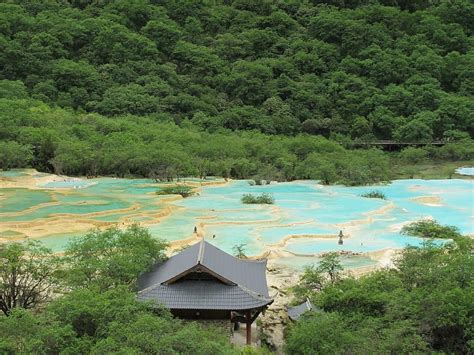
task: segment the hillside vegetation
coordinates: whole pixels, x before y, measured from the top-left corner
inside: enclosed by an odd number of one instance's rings
[[[407,353],[471,354],[474,350],[474,311],[472,306],[474,273],[473,242],[471,238],[463,236],[453,228],[432,222],[438,228],[432,229],[429,237],[454,239],[443,245],[437,245],[430,240],[418,247],[406,247],[394,261],[394,268],[381,269],[357,278],[343,274],[339,256],[333,252],[327,255],[318,267],[307,267],[294,291],[301,302],[308,296],[319,309],[315,312],[308,312],[303,319],[288,328],[286,348],[288,354],[366,354]],[[424,224],[422,220],[412,225],[415,230]]]
[[[355,184],[380,181],[391,177],[389,158],[377,151],[348,151],[354,141],[394,140],[408,142],[450,141],[455,144],[438,151],[434,149],[418,150],[410,159],[468,160],[473,157],[470,138],[474,133],[474,69],[473,40],[474,6],[470,0],[446,1],[357,0],[311,1],[216,1],[210,4],[194,1],[105,0],[101,1],[52,0],[46,2],[34,0],[1,3],[0,11],[0,168],[32,166],[40,170],[59,173],[93,175],[99,174],[168,176],[213,174],[240,178],[257,176],[269,179],[319,178],[325,183],[342,182]],[[343,144],[329,142],[322,138],[310,139],[315,134]]]

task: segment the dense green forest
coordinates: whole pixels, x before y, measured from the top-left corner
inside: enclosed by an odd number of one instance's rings
[[[291,135],[302,131],[326,136],[342,134],[357,138],[399,139],[409,141],[431,141],[460,135],[459,131],[474,134],[473,96],[474,92],[473,41],[474,6],[470,0],[445,1],[345,0],[321,1],[166,1],[138,0],[96,1],[11,1],[1,4],[0,73],[3,79],[20,82],[4,82],[2,91],[9,95],[27,95],[50,104],[111,116],[127,114],[150,115],[156,121],[190,121],[212,132],[223,127],[232,130],[255,129],[265,133]]]
[[[319,136],[301,135],[290,137],[282,135],[269,135],[253,131],[232,132],[226,131],[210,133],[202,130],[188,122],[178,126],[172,122],[165,123],[157,122],[151,117],[126,116],[110,118],[93,113],[76,113],[58,108],[52,108],[39,101],[24,99],[0,99],[0,135],[8,138],[0,142],[0,166],[5,169],[31,166],[41,171],[72,175],[111,175],[122,176],[135,175],[167,180],[178,177],[215,175],[236,178],[251,178],[269,180],[318,179],[327,184],[338,182],[349,184],[362,184],[383,181],[394,178],[418,176],[421,166],[435,164],[435,177],[450,177],[454,171],[453,166],[441,169],[436,166],[437,162],[464,161],[474,158],[474,145],[471,139],[453,142],[439,148],[429,146],[422,148],[409,147],[397,154],[391,154],[375,149],[348,149],[342,144]]]
[[[407,247],[396,260],[394,268],[380,270],[357,278],[344,276],[338,255],[334,253],[327,255],[318,267],[308,267],[294,291],[300,300],[309,296],[319,309],[308,313],[288,330],[286,350],[290,354],[346,354],[389,353],[394,354],[425,353],[470,354],[474,352],[474,276],[473,239],[460,235],[456,228],[433,224],[414,223],[411,227],[419,231],[429,231],[430,237],[451,238],[455,241],[438,246],[429,240],[422,247]]]
[[[202,326],[194,322],[184,322],[174,318],[169,311],[156,305],[137,301],[134,289],[137,276],[156,262],[164,259],[165,242],[152,237],[148,231],[137,226],[132,226],[124,230],[113,228],[103,231],[92,231],[84,237],[79,237],[70,243],[64,256],[57,256],[37,242],[0,244],[0,310],[7,316],[0,316],[0,354],[104,354],[109,353],[132,354],[238,354],[243,352],[232,347],[222,329]],[[257,353],[248,349],[247,354]]]
[[[347,150],[354,142],[390,139],[409,142],[449,141],[455,143],[439,149],[411,150],[403,155],[413,164],[425,159],[466,160],[473,158],[472,137],[474,133],[474,73],[473,40],[474,6],[470,0],[442,1],[360,0],[308,1],[184,1],[120,0],[114,1],[4,1],[0,6],[0,161],[2,169],[31,166],[43,171],[86,175],[107,174],[170,177],[213,174],[238,178],[256,176],[280,180],[299,178],[318,178],[326,182],[375,182],[398,176],[389,169],[408,163],[373,150]]]

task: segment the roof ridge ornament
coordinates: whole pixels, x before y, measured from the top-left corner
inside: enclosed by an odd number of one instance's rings
[[[203,237],[200,243],[200,246],[198,254],[197,263],[198,264],[202,264],[202,262],[204,257],[205,241]]]

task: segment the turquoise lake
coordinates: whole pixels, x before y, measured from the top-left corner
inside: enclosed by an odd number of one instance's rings
[[[194,226],[199,226],[208,240],[229,253],[236,244],[245,244],[247,255],[258,255],[271,248],[278,247],[299,257],[312,256],[316,262],[318,254],[330,251],[341,250],[362,253],[421,244],[422,239],[399,235],[400,228],[405,223],[425,218],[433,218],[443,224],[454,225],[464,234],[474,234],[474,180],[455,179],[445,180],[398,180],[386,185],[357,187],[323,186],[314,181],[299,181],[258,186],[252,186],[246,181],[233,181],[226,184],[201,187],[198,196],[166,202],[167,196],[157,196],[154,192],[160,188],[152,180],[103,178],[86,180],[65,178],[59,181],[41,183],[44,174],[25,174],[20,171],[0,172],[0,178],[9,180],[38,179],[36,187],[22,188],[3,187],[0,179],[0,238],[14,238],[21,234],[27,238],[37,238],[56,251],[63,250],[69,239],[84,233],[74,231],[75,224],[98,226],[135,221],[147,227],[153,235],[171,241],[175,241],[192,237]],[[273,194],[275,205],[244,205],[239,201],[244,193],[259,194],[263,192]],[[359,195],[375,190],[385,193],[387,200],[364,198]],[[343,245],[338,245],[336,236],[341,229],[346,237]],[[50,222],[58,226],[54,233],[47,233]],[[367,264],[359,260],[351,264]]]

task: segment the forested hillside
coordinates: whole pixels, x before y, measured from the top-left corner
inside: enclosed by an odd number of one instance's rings
[[[344,159],[328,158],[326,163],[312,165],[319,173],[297,169],[312,153],[328,152],[327,148],[300,148],[300,141],[272,136],[319,135],[341,142],[355,141],[394,140],[407,142],[456,141],[467,139],[474,134],[474,53],[472,49],[474,26],[474,5],[470,0],[443,1],[368,0],[300,1],[216,1],[207,3],[195,1],[137,0],[95,1],[79,0],[17,1],[0,3],[0,139],[2,143],[1,168],[32,166],[42,170],[78,174],[149,174],[154,171],[173,170],[173,175],[192,173],[248,177],[263,169],[282,179],[320,177],[321,164],[332,182],[341,174],[341,159],[352,163],[361,156],[378,154],[374,152],[347,153]],[[473,154],[446,147],[447,153],[419,152],[420,158],[444,156],[454,159],[468,159]],[[209,147],[221,147],[220,153],[208,152]],[[262,150],[280,150],[262,157]],[[329,150],[335,154],[345,149],[338,146]],[[376,180],[386,179],[387,173],[378,173]],[[238,133],[250,130],[262,133]]]
[[[2,79],[20,80],[23,84],[9,83],[21,92],[24,84],[29,95],[47,103],[111,116],[120,114],[153,115],[156,120],[190,120],[210,130],[223,127],[235,130],[257,129],[266,133],[294,134],[301,131],[323,135],[342,134],[357,137],[373,136],[380,139],[424,140],[441,139],[459,130],[473,134],[474,55],[471,36],[474,30],[474,5],[470,0],[440,1],[356,0],[308,1],[216,1],[214,5],[193,1],[124,0],[112,1],[53,0],[49,1],[10,1],[1,5],[0,67]],[[3,83],[3,90],[12,95],[7,83]]]

